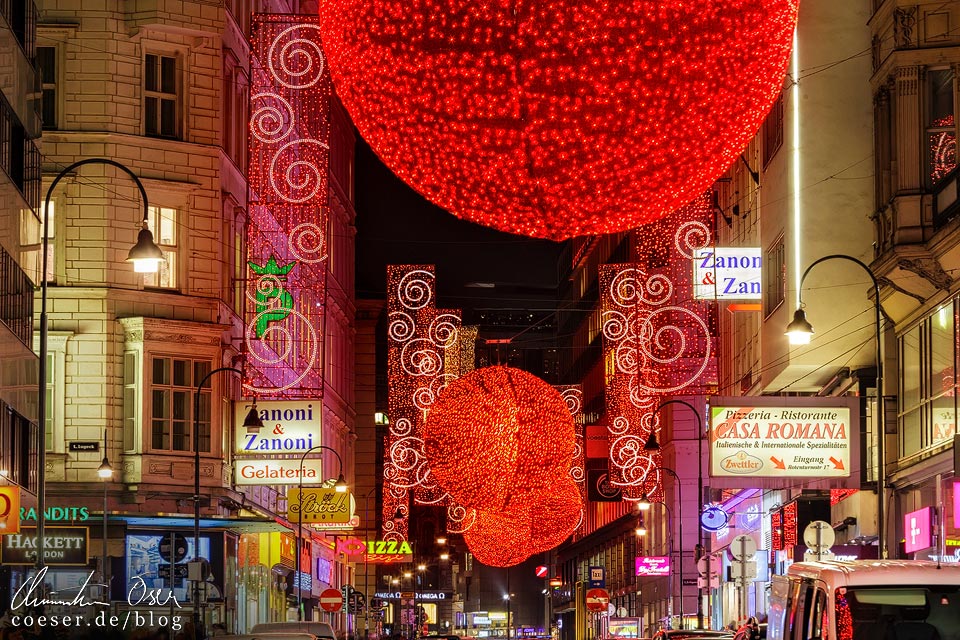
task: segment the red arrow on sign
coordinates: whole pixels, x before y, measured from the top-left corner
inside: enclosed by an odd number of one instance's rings
[[[842,470],[844,469],[844,465],[842,461],[837,459],[836,458],[831,456],[829,459],[834,465],[835,469]]]
[[[535,572],[536,577],[541,578],[546,578],[549,570],[547,566],[540,565],[536,567]]]
[[[783,461],[775,457],[771,456],[770,459],[773,463],[775,468],[780,469],[785,469],[785,466]]]

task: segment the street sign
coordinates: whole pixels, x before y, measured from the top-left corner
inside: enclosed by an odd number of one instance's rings
[[[690,578],[684,577],[682,581],[682,587],[693,587],[698,586],[699,578]]]
[[[741,561],[730,564],[730,577],[734,580],[740,579],[749,580],[753,580],[757,578],[757,565],[756,561]]]
[[[730,545],[730,553],[735,560],[745,561],[753,557],[757,550],[757,544],[751,536],[743,534],[736,537]]]
[[[173,533],[173,558],[175,563],[178,563],[185,559],[188,551],[188,542],[185,536],[179,533]],[[170,535],[165,535],[159,543],[158,550],[163,561],[169,562],[171,554],[171,544]]]
[[[343,605],[343,597],[341,592],[336,589],[330,588],[321,592],[319,600],[320,606],[324,611],[331,612],[337,612],[341,610]]]
[[[549,570],[547,566],[541,565],[536,567],[535,572],[536,577],[541,578],[546,578],[548,574]]]
[[[605,587],[605,570],[603,566],[589,566],[589,576],[588,587],[592,589],[601,589]]]
[[[830,548],[834,543],[836,539],[835,533],[831,524],[825,521],[819,520],[811,522],[804,528],[803,539],[808,548],[814,551],[824,551]]]
[[[707,588],[714,589],[718,589],[720,585],[719,576],[714,572],[711,577],[711,579],[708,586],[705,578],[700,576],[697,580],[697,585],[699,589]]]
[[[609,594],[605,589],[599,588],[587,589],[585,596],[585,602],[586,608],[590,611],[601,612],[606,610],[610,600]]]
[[[188,570],[187,565],[174,565],[174,579],[181,580],[186,578],[188,574]],[[158,566],[158,577],[165,580],[170,580],[170,564],[163,564]]]

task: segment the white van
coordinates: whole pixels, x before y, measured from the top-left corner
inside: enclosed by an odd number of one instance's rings
[[[861,560],[846,562],[802,562],[791,565],[785,576],[772,576],[767,640],[960,640],[960,564],[943,564],[927,561],[893,560]]]

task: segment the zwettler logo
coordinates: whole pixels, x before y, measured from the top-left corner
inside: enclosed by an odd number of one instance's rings
[[[763,464],[762,460],[741,450],[721,460],[721,465],[724,470],[730,473],[739,474],[749,474],[757,472],[762,468]]]

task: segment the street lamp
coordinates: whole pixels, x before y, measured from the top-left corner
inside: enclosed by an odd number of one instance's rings
[[[139,190],[143,204],[143,221],[137,244],[132,248],[127,260],[133,262],[136,272],[149,272],[150,264],[154,273],[159,267],[159,262],[163,260],[163,253],[155,243],[147,224],[149,208],[145,189],[138,176],[125,166],[113,160],[102,158],[91,158],[72,163],[57,174],[48,189],[44,200],[41,252],[41,270],[40,277],[41,303],[39,323],[38,401],[37,414],[38,434],[37,469],[37,551],[35,566],[38,571],[44,567],[45,529],[45,507],[46,503],[45,486],[46,418],[46,361],[48,353],[48,324],[47,311],[48,289],[47,280],[49,245],[49,213],[52,194],[59,181],[76,168],[89,164],[106,164],[122,170],[132,178]]]
[[[698,534],[697,538],[698,549],[705,549],[702,523],[703,506],[706,502],[703,472],[704,457],[703,448],[704,432],[702,419],[699,410],[688,402],[676,398],[660,403],[655,412],[657,413],[665,407],[674,404],[682,405],[691,411],[696,420],[698,439],[698,513],[697,528]],[[704,590],[709,595],[709,560],[707,560],[707,581],[706,586],[702,586],[698,589],[697,610],[697,629],[704,629]],[[655,432],[651,432],[651,439],[647,443],[650,449],[645,447],[645,451],[656,450],[660,448],[656,441]],[[681,595],[683,591],[683,585],[681,580]]]
[[[667,534],[666,539],[668,556],[673,563],[674,547],[672,532],[673,517],[671,508],[664,502],[657,503],[662,506],[667,512]],[[639,521],[636,531],[642,531],[637,535],[645,536],[647,532],[644,522],[643,513],[651,508],[653,503],[649,502],[646,496],[643,496],[638,504],[640,510]],[[670,595],[669,611],[672,617],[674,606],[674,584],[672,566],[668,577],[668,591]],[[682,551],[681,549],[680,560],[680,577],[681,581],[680,602],[680,629],[685,628],[682,603]],[[651,541],[651,550],[653,550],[653,544]]]
[[[98,477],[103,480],[103,506],[102,539],[101,578],[103,585],[104,602],[109,603],[110,592],[107,565],[108,539],[107,529],[108,523],[108,506],[107,483],[112,477],[113,473],[113,469],[108,459],[107,441],[107,431],[105,428],[104,433],[104,453],[102,461],[97,470]]]
[[[199,430],[200,424],[200,400],[203,387],[214,374],[227,371],[235,373],[239,376],[243,375],[241,370],[233,367],[221,367],[212,370],[203,377],[197,386],[194,394],[193,415],[194,484],[194,559],[190,562],[200,562],[200,547],[199,543],[200,533],[200,466],[201,462]],[[200,585],[202,573],[202,569],[198,569],[194,575],[193,596],[193,619],[195,639],[200,640],[204,636],[201,624],[200,603]],[[255,399],[253,405],[244,419],[243,427],[252,430],[262,429],[263,425],[256,408]]]
[[[367,606],[364,607],[364,636],[365,640],[369,638],[369,612],[373,599],[373,594],[369,590],[369,563],[368,554],[364,552],[364,588],[367,598]],[[377,490],[377,486],[373,486],[365,495],[364,504],[364,515],[363,526],[364,530],[368,532],[368,540],[369,538],[370,524],[368,519],[369,505],[369,499]]]
[[[679,565],[680,591],[679,595],[681,628],[684,628],[683,601],[683,513],[682,484],[676,472],[669,468],[661,466],[656,468],[661,472],[667,472],[674,478],[677,490],[678,508]],[[641,503],[645,502],[649,503],[646,497],[644,488],[644,495],[641,499]],[[672,530],[671,523],[668,522],[668,528],[671,528],[671,536]],[[673,597],[673,591],[671,588],[671,602]],[[645,447],[645,451],[649,450]]]
[[[296,533],[295,568],[294,587],[297,593],[297,621],[303,621],[301,579],[300,541],[302,529],[303,475],[303,468],[306,457],[315,450],[326,450],[332,452],[337,459],[339,467],[339,473],[333,489],[338,493],[347,493],[348,487],[343,475],[343,463],[340,454],[334,449],[325,445],[317,445],[310,448],[301,455],[298,477],[298,524]]]
[[[878,416],[876,424],[877,457],[876,464],[877,499],[878,549],[881,558],[887,558],[885,527],[884,473],[885,449],[884,371],[881,345],[882,341],[881,324],[882,315],[879,282],[869,267],[859,259],[843,254],[831,254],[818,259],[808,266],[801,277],[798,289],[798,308],[795,312],[793,321],[788,325],[786,333],[791,344],[808,344],[813,333],[813,327],[806,319],[802,297],[802,287],[807,276],[816,265],[831,259],[840,259],[854,263],[864,270],[871,279],[874,291],[877,381],[877,402]]]

